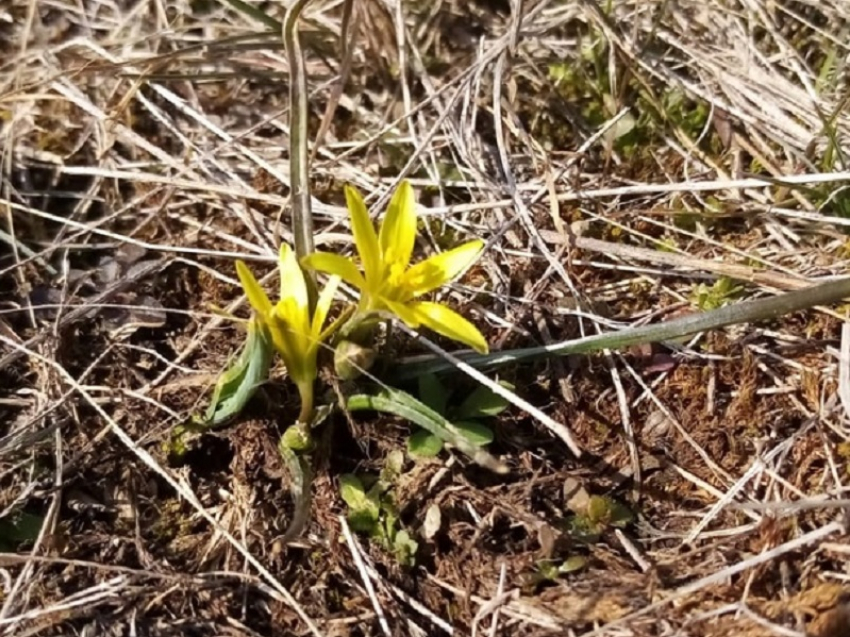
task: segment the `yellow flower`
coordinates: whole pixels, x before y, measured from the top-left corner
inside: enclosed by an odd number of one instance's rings
[[[333,274],[358,288],[361,293],[359,311],[364,314],[388,309],[413,329],[423,325],[442,335],[463,343],[482,353],[488,352],[488,346],[482,334],[473,324],[443,304],[417,300],[422,296],[453,280],[474,262],[483,248],[483,241],[475,240],[434,256],[414,265],[410,265],[417,229],[414,192],[409,183],[405,180],[394,193],[379,232],[376,233],[363,200],[357,190],[349,186],[345,187],[347,205],[351,218],[353,237],[361,261],[362,272],[352,259],[331,253],[317,252],[305,257],[302,263],[307,267]]]
[[[291,377],[298,387],[302,400],[302,416],[312,411],[313,384],[317,374],[317,356],[320,345],[333,331],[333,325],[323,332],[322,328],[340,280],[339,277],[332,277],[320,295],[314,313],[310,313],[308,291],[303,272],[291,248],[284,243],[280,249],[279,265],[280,279],[280,300],[274,305],[247,266],[241,261],[236,261],[236,268],[239,279],[251,305],[255,311],[259,320],[267,327],[275,348],[280,354]]]

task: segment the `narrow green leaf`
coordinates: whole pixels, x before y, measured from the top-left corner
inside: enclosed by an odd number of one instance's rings
[[[841,277],[793,291],[766,298],[729,304],[715,310],[689,315],[664,322],[625,329],[613,332],[593,335],[549,345],[497,352],[486,355],[472,354],[458,354],[457,359],[479,370],[492,369],[534,360],[576,354],[585,354],[608,349],[623,349],[632,345],[675,340],[706,331],[719,329],[731,325],[772,319],[798,311],[821,305],[833,305],[850,296],[850,277]],[[388,370],[395,381],[407,379],[427,372],[438,373],[453,370],[457,367],[456,362],[433,357],[415,359],[415,364],[409,359],[401,359]],[[781,180],[772,180],[781,185]]]
[[[247,337],[242,350],[233,365],[224,371],[219,377],[209,406],[199,424],[207,428],[218,427],[239,414],[259,387],[267,380],[273,353],[270,337],[266,329],[253,317],[248,325]]]
[[[390,388],[386,388],[376,395],[361,394],[350,396],[347,401],[347,406],[350,411],[371,410],[394,414],[418,425],[453,446],[479,464],[498,473],[506,473],[508,469],[506,465],[479,447],[469,442],[460,430],[442,416],[406,392]]]
[[[248,324],[247,337],[242,349],[234,362],[222,372],[217,380],[209,406],[203,415],[193,415],[191,419],[174,427],[168,440],[165,444],[165,450],[173,459],[181,459],[189,450],[190,442],[197,438],[207,430],[222,427],[239,414],[260,387],[267,380],[273,354],[273,349],[267,330],[253,317]]]
[[[568,558],[559,566],[557,570],[559,574],[569,574],[583,569],[587,564],[587,557],[576,555]]]
[[[309,520],[312,497],[310,488],[312,481],[312,472],[308,458],[299,454],[286,442],[283,435],[277,445],[290,479],[290,491],[293,501],[294,515],[281,540],[282,545],[299,536]],[[298,428],[294,426],[289,428],[287,432]]]
[[[481,447],[489,444],[493,442],[494,436],[492,429],[476,421],[455,421],[454,425],[459,431],[469,442],[477,447]]]

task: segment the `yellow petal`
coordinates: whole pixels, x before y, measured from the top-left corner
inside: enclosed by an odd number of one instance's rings
[[[442,304],[429,302],[417,302],[408,304],[408,308],[419,318],[421,324],[444,336],[467,345],[479,353],[486,354],[489,350],[488,345],[482,334],[474,325],[459,314]]]
[[[453,280],[476,261],[485,243],[480,240],[475,240],[433,256],[413,266],[403,275],[402,286],[417,296],[427,293]]]
[[[303,312],[305,320],[309,311],[309,299],[304,274],[290,245],[283,243],[280,248],[279,262],[280,280],[280,299],[292,299],[294,304],[293,311]]]
[[[310,343],[310,335],[305,324],[293,323],[292,318],[299,318],[297,311],[293,313],[294,303],[292,299],[281,300],[275,307],[271,315],[270,327],[273,333],[275,346],[282,358],[290,376],[297,382],[305,378],[305,370],[308,366],[306,354]]]
[[[353,237],[362,262],[367,282],[375,282],[380,279],[383,267],[378,238],[364,202],[358,190],[346,184],[345,189],[346,200],[351,219]]]
[[[416,224],[415,197],[413,189],[406,179],[397,188],[389,204],[386,215],[381,225],[379,236],[379,241],[385,265],[392,265],[396,264],[405,269],[409,264],[414,246],[416,233]]]
[[[314,313],[312,323],[312,335],[314,339],[318,339],[330,308],[337,289],[341,280],[340,276],[331,276],[323,289],[318,299]]]
[[[239,280],[251,306],[258,314],[262,320],[266,321],[272,310],[272,305],[267,295],[256,279],[251,271],[245,263],[240,260],[236,260],[236,269]]]
[[[421,317],[411,308],[409,304],[400,303],[386,299],[381,299],[384,305],[410,328],[416,329],[422,324]]]
[[[351,259],[333,253],[319,252],[315,252],[301,259],[304,267],[339,276],[342,280],[362,290],[365,286],[364,278]]]

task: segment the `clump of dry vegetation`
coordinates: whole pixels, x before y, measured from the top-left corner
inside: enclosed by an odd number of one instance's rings
[[[297,395],[280,367],[230,426],[200,433],[180,459],[170,452],[171,432],[206,407],[213,386],[244,340],[244,328],[214,308],[248,318],[250,310],[235,277],[234,259],[248,260],[259,277],[272,273],[280,241],[291,242],[288,69],[279,30],[280,3],[256,3],[254,18],[234,3],[13,1],[0,5],[0,448],[0,628],[14,635],[798,635],[836,637],[850,633],[845,486],[850,458],[850,336],[840,300],[670,341],[517,362],[487,373],[510,388],[511,400],[481,415],[494,440],[487,447],[508,469],[496,474],[445,448],[429,459],[408,451],[411,423],[379,411],[338,409],[316,430],[310,523],[299,539],[282,541],[294,509],[277,441],[298,413]],[[301,22],[309,92],[310,177],[317,248],[349,254],[352,248],[342,186],[350,182],[380,211],[402,177],[411,180],[422,206],[417,254],[428,255],[478,236],[488,243],[481,260],[440,298],[476,323],[495,352],[543,345],[690,316],[835,280],[847,271],[850,9],[843,0],[703,1],[353,2],[312,0]],[[371,382],[397,384],[412,393],[451,389],[444,412],[457,415],[478,381],[455,368],[427,387],[413,378],[418,358],[451,341],[394,329]],[[330,377],[329,404],[348,389]],[[374,487],[372,500],[357,511],[357,498]]]

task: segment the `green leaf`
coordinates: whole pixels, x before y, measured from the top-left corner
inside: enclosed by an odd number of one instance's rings
[[[303,427],[298,425],[292,425],[286,429],[280,440],[280,445],[297,452],[308,452],[312,450],[314,443],[310,431]]]
[[[595,543],[600,539],[601,535],[604,530],[604,526],[598,524],[586,515],[575,515],[568,520],[567,527],[567,531],[571,538],[578,542],[591,543]]]
[[[443,441],[438,437],[423,429],[419,429],[410,436],[407,441],[407,448],[409,453],[414,457],[427,458],[432,458],[437,456],[443,448]]]
[[[620,528],[624,527],[633,521],[634,517],[630,509],[613,498],[606,496],[591,496],[589,500],[586,515],[591,522],[596,525],[602,527],[614,526]]]
[[[446,415],[446,407],[448,402],[449,392],[447,388],[441,383],[437,375],[428,373],[418,377],[418,397],[422,402],[436,412],[442,415]]]
[[[259,387],[267,380],[273,354],[273,349],[267,329],[253,317],[248,324],[247,338],[242,350],[233,365],[222,373],[218,380],[209,406],[204,416],[197,424],[207,428],[218,427],[238,415]]]
[[[367,494],[360,479],[352,474],[343,474],[340,478],[340,495],[349,508],[348,517],[349,524],[353,530],[361,532],[374,533],[377,527],[380,514],[380,502],[374,494]]]
[[[43,516],[36,515],[21,511],[6,516],[0,519],[0,550],[7,551],[16,551],[21,543],[30,543],[36,541],[43,525],[44,521]]]
[[[540,581],[555,581],[559,573],[558,568],[552,560],[541,560],[536,564],[538,577],[534,579]]]
[[[498,415],[510,404],[505,398],[497,394],[487,386],[479,385],[464,401],[460,406],[454,416],[459,419],[479,418]],[[511,384],[501,380],[499,384],[513,392],[514,387]]]
[[[476,421],[457,421],[453,424],[469,442],[477,447],[481,447],[489,444],[493,442],[494,436],[492,429]]]
[[[394,414],[411,421],[458,449],[480,465],[498,473],[508,472],[507,466],[485,451],[468,441],[463,432],[442,416],[407,393],[390,388],[385,388],[376,395],[361,394],[350,396],[347,401],[347,406],[350,411],[371,410]]]
[[[193,415],[192,418],[174,427],[165,445],[165,451],[171,458],[179,460],[189,451],[190,443],[201,436],[205,431],[223,426],[240,413],[262,384],[266,382],[271,364],[273,353],[270,337],[266,329],[253,317],[249,322],[246,340],[240,353],[234,363],[222,372],[217,380],[210,403],[204,415]]]
[[[393,542],[393,551],[398,561],[405,566],[413,566],[415,563],[415,555],[418,549],[418,542],[415,541],[406,530],[400,530],[395,536]]]
[[[633,511],[621,502],[612,499],[610,514],[609,524],[617,528],[624,528],[634,522],[635,517]]]
[[[404,455],[402,451],[397,448],[389,453],[384,463],[384,466],[381,473],[381,480],[392,483],[402,474],[404,463]]]
[[[576,555],[566,559],[557,569],[559,574],[568,574],[583,569],[587,564],[587,557]]]

